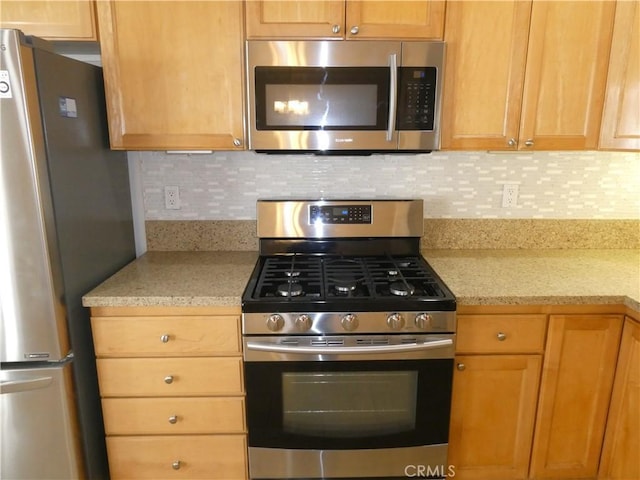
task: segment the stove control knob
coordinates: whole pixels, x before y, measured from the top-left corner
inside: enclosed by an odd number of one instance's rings
[[[341,322],[342,325],[344,329],[348,331],[351,331],[355,330],[358,326],[358,319],[356,315],[354,314],[347,314],[342,317]]]
[[[426,313],[421,313],[416,316],[415,321],[415,326],[419,329],[424,330],[428,328],[431,324],[432,320],[432,316],[430,314]]]
[[[277,314],[271,314],[266,321],[266,325],[269,330],[274,332],[282,329],[284,325],[284,319],[281,315]]]
[[[399,313],[394,313],[390,315],[389,315],[387,319],[387,324],[391,330],[399,330],[403,328],[405,324],[405,322],[403,316]]]
[[[305,314],[301,314],[303,315],[298,316],[295,321],[295,325],[298,330],[303,332],[307,331],[311,328],[312,324],[312,320],[310,316]]]

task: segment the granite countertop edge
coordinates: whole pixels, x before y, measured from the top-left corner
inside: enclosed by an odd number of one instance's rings
[[[456,296],[458,305],[540,305],[621,304],[640,312],[640,250],[600,249],[596,250],[422,250],[423,255]],[[239,306],[244,288],[258,257],[257,252],[167,252],[151,251],[133,261],[83,297],[84,307],[216,307]]]

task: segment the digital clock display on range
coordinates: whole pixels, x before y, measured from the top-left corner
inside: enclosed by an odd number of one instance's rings
[[[309,224],[371,224],[372,216],[372,209],[371,205],[346,205],[324,206],[312,205],[309,209]]]

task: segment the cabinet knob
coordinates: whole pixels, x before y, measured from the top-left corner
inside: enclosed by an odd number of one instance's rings
[[[336,34],[340,33],[341,29],[341,26],[337,24],[334,24],[332,27],[332,31],[335,35]]]
[[[171,415],[168,420],[170,424],[176,424],[178,419],[177,415]]]
[[[163,334],[160,338],[162,343],[168,343],[170,339],[170,336],[167,334]]]
[[[499,341],[503,341],[506,340],[507,336],[506,334],[502,332],[498,332],[496,336]]]
[[[242,140],[238,138],[234,138],[233,143],[234,146],[238,147],[242,146]]]
[[[175,378],[171,375],[169,375],[164,378],[164,382],[167,384],[169,384],[173,383],[174,379]]]
[[[458,363],[457,365],[457,369],[460,371],[464,371],[466,368],[465,364],[463,363]]]
[[[508,141],[508,146],[511,147],[515,147],[517,144],[517,142],[515,138],[510,138]]]
[[[353,35],[355,35],[359,33],[359,27],[357,26],[353,26],[352,28],[351,26],[350,33]]]
[[[533,139],[527,139],[525,142],[525,146],[530,147],[531,147],[535,144],[534,143]]]
[[[181,466],[181,461],[179,460],[177,460],[172,463],[172,468],[175,470],[179,470]]]

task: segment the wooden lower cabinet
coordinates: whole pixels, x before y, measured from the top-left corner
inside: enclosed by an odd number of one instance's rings
[[[92,308],[92,329],[97,359],[98,378],[102,402],[108,459],[111,479],[173,479],[244,480],[248,479],[245,410],[242,359],[240,337],[240,308],[123,308]]]
[[[617,358],[623,319],[623,315],[551,315],[540,390],[540,396],[532,454],[530,477],[536,479],[584,479],[595,478],[597,474]]]
[[[111,479],[163,479],[170,478],[194,480],[199,479],[218,480],[246,479],[246,467],[245,462],[246,440],[244,435],[212,435],[194,436],[187,435],[183,436],[137,436],[107,437],[107,449],[110,460]]]
[[[542,361],[540,355],[472,355],[456,357],[457,369],[454,374],[452,410],[450,433],[449,464],[455,467],[455,479],[506,480],[526,479],[527,474],[536,407],[539,378]]]
[[[640,322],[634,321],[631,317],[626,317],[622,337],[608,420],[600,466],[599,478],[603,480],[619,480],[640,479]]]

